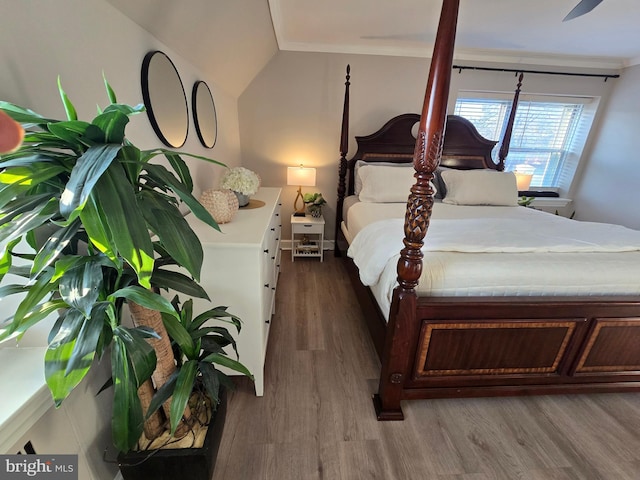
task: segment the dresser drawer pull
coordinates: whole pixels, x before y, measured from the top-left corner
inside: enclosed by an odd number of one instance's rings
[[[270,250],[266,249],[262,251],[267,254],[270,252],[268,251]]]
[[[266,288],[270,288],[270,285],[268,284],[264,284],[265,289]]]
[[[268,319],[266,320],[265,321],[266,324],[270,324],[270,320]]]
[[[275,227],[274,227],[270,229],[271,231],[275,231]]]

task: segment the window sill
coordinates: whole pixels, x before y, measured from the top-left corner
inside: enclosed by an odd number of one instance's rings
[[[0,369],[0,387],[4,393],[0,409],[0,453],[17,453],[8,451],[53,405],[52,399],[45,381],[44,372],[44,355],[47,347],[26,347],[8,348],[0,348],[0,365],[11,365],[11,368]]]

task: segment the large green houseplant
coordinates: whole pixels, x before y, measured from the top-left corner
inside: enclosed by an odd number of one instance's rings
[[[214,366],[221,365],[249,375],[241,363],[227,356],[222,348],[234,342],[224,327],[208,327],[203,321],[213,318],[230,322],[239,330],[239,320],[219,306],[191,320],[190,302],[186,312],[160,294],[162,289],[208,299],[198,282],[203,256],[202,246],[180,211],[180,201],[199,219],[218,229],[216,222],[192,194],[193,185],[189,170],[178,152],[162,149],[140,150],[124,136],[130,116],[144,111],[144,105],[131,106],[118,103],[114,92],[104,80],[110,104],[90,122],[78,120],[76,110],[58,82],[59,91],[68,118],[64,121],[46,118],[30,110],[2,101],[0,108],[27,130],[20,149],[0,156],[0,280],[9,272],[23,277],[25,282],[1,286],[0,296],[24,295],[15,312],[0,327],[0,340],[23,333],[53,313],[60,315],[50,332],[45,361],[45,379],[58,406],[85,377],[93,361],[110,352],[113,387],[112,427],[114,446],[124,453],[133,448],[143,432],[143,425],[152,423],[154,412],[162,403],[170,420],[171,435],[184,427],[189,398],[198,383],[216,403],[219,383],[227,378]],[[171,368],[164,376],[165,385],[153,399],[140,403],[153,372],[160,370],[159,351]],[[133,327],[122,321],[126,304],[134,315]],[[136,321],[136,312],[142,310],[153,322]],[[151,160],[162,155],[170,168]],[[189,155],[221,165],[213,160]]]

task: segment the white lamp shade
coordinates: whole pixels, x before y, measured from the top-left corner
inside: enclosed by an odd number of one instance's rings
[[[522,164],[516,166],[514,172],[516,179],[517,183],[517,187],[519,191],[525,191],[529,189],[533,176],[534,168],[528,165]]]
[[[529,189],[533,175],[531,174],[522,173],[518,172],[514,172],[516,177],[517,187],[519,191],[525,191]]]
[[[316,186],[316,169],[312,168],[299,166],[300,167],[288,167],[287,172],[287,184],[294,186]]]

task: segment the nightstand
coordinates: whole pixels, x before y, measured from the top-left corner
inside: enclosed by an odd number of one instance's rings
[[[291,215],[291,220],[292,242],[291,248],[292,254],[292,262],[297,257],[312,257],[320,258],[321,263],[323,260],[323,246],[325,221],[323,217],[314,217],[307,215],[303,217]]]
[[[572,201],[571,199],[555,197],[535,197],[533,201],[529,205],[529,207],[539,210],[567,217],[571,217],[573,214],[572,205]]]

